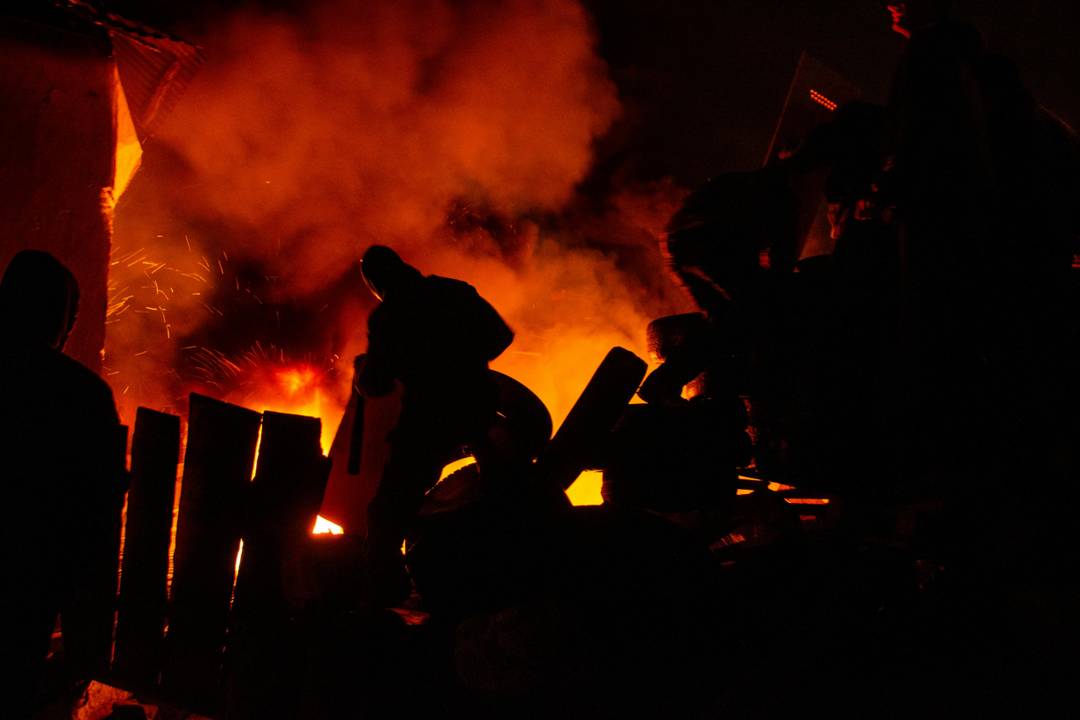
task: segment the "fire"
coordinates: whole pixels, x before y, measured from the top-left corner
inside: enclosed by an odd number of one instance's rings
[[[340,535],[344,534],[344,529],[340,526],[326,519],[321,516],[317,516],[312,531],[312,535]]]
[[[322,423],[321,434],[321,445],[324,453],[328,452],[345,404],[336,400],[334,388],[325,387],[330,380],[308,363],[296,363],[273,371],[270,381],[262,388],[255,390],[254,394],[260,401],[254,406],[263,411],[267,410],[321,418]]]
[[[211,366],[205,374],[213,379],[204,378],[199,387],[210,394],[216,394],[226,400],[262,412],[269,411],[316,417],[322,421],[320,442],[323,452],[328,452],[345,406],[348,389],[339,387],[339,375],[331,368],[323,370],[310,361],[290,361],[282,349],[257,345],[234,360],[225,357],[219,353],[203,352],[202,364]],[[229,387],[228,391],[214,393],[221,386]]]
[[[316,381],[318,376],[314,369],[305,365],[301,365],[277,371],[276,377],[287,397],[292,398],[303,391],[313,389],[318,392]]]
[[[594,146],[621,113],[616,89],[596,48],[587,8],[575,0],[463,4],[421,0],[417,8],[386,0],[363,3],[317,0],[294,15],[244,10],[194,36],[212,58],[174,112],[165,119],[117,215],[106,364],[125,419],[140,405],[176,412],[191,389],[251,408],[321,417],[323,450],[328,450],[349,394],[352,357],[364,351],[364,323],[373,302],[354,275],[360,253],[374,241],[391,245],[422,271],[467,280],[500,311],[517,334],[513,345],[492,365],[536,391],[559,426],[609,348],[619,344],[646,358],[645,327],[656,316],[690,309],[665,270],[657,238],[685,193],[671,181],[617,185],[602,202],[576,203],[579,187],[592,168]],[[600,473],[585,473],[567,493],[575,504],[600,503]],[[431,15],[440,22],[417,25],[414,18]]]

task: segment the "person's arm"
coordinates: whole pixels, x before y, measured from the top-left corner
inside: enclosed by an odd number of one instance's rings
[[[368,348],[358,366],[356,374],[356,385],[361,394],[367,397],[382,397],[393,391],[395,384],[394,362],[392,357],[391,342],[386,329],[381,306],[369,316],[368,329]]]

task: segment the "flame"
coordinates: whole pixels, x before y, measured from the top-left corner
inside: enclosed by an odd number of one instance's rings
[[[276,372],[276,378],[288,398],[293,398],[304,390],[313,388],[317,389],[315,382],[317,378],[317,372],[309,366],[303,365],[292,367]]]
[[[344,403],[329,400],[327,396],[333,392],[325,387],[325,380],[317,369],[305,362],[274,370],[269,381],[253,394],[259,399],[254,405],[259,409],[321,418],[321,446],[324,453],[329,451],[341,415],[344,411]]]
[[[309,361],[289,361],[281,349],[265,348],[258,345],[235,360],[218,353],[203,350],[199,361],[210,367],[205,372],[214,378],[197,386],[201,391],[222,396],[224,400],[263,412],[269,411],[315,417],[321,420],[321,448],[325,454],[329,449],[346,403],[338,399],[344,390],[335,386],[338,380],[334,373],[323,371]],[[223,394],[219,388],[223,385],[233,388]]]
[[[617,92],[598,53],[586,6],[576,0],[447,3],[422,0],[414,7],[387,0],[359,3],[317,0],[290,14],[243,10],[210,25],[199,41],[213,58],[159,131],[156,154],[148,155],[116,216],[106,364],[124,416],[131,419],[138,404],[175,412],[192,389],[247,407],[320,417],[323,449],[328,450],[348,396],[352,358],[364,350],[364,323],[372,302],[353,275],[363,249],[374,241],[392,245],[423,272],[467,280],[500,311],[516,333],[515,343],[492,365],[536,391],[559,426],[608,350],[618,344],[646,358],[645,327],[653,317],[691,309],[667,273],[657,238],[686,193],[670,180],[616,186],[601,203],[576,203],[576,192],[592,167],[594,146],[620,114]],[[567,493],[575,504],[601,503],[599,472],[584,473]],[[280,346],[240,354],[237,348],[270,338]]]
[[[340,526],[326,519],[321,516],[317,516],[312,531],[312,535],[344,535],[344,529]]]

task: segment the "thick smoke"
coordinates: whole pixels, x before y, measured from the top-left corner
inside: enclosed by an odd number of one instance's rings
[[[591,141],[608,127],[618,110],[614,89],[592,49],[587,17],[577,3],[560,0],[464,3],[389,0],[382,2],[319,4],[304,18],[244,14],[231,18],[207,43],[211,63],[169,123],[162,138],[180,151],[201,181],[193,191],[202,211],[215,213],[245,228],[236,250],[260,259],[285,282],[282,291],[305,294],[337,278],[372,243],[423,245],[443,226],[450,203],[459,198],[480,200],[504,212],[557,209],[568,200],[589,166]]]
[[[305,353],[334,358],[342,371],[364,346],[363,319],[370,306],[355,280],[357,258],[370,243],[391,244],[421,270],[466,279],[492,300],[517,331],[517,341],[498,366],[535,388],[560,420],[607,348],[618,343],[640,350],[646,321],[678,302],[663,273],[654,237],[681,196],[670,184],[623,188],[589,212],[572,210],[578,185],[591,168],[593,143],[619,115],[616,91],[595,49],[589,18],[579,3],[567,0],[341,2],[314,2],[301,16],[249,11],[226,17],[203,39],[209,62],[160,132],[133,189],[119,210],[113,283],[116,290],[107,361],[119,389],[135,388],[129,402],[167,406],[192,385],[192,364],[184,353],[199,352],[198,372],[225,368],[211,392],[242,401],[228,379],[240,377],[243,364],[225,358],[258,341],[264,356],[295,359]],[[269,315],[295,329],[270,340],[260,336]],[[266,352],[268,342],[290,346]]]

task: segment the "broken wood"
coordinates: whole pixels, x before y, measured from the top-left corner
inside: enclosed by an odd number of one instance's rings
[[[264,413],[259,456],[244,528],[244,550],[237,579],[232,622],[226,658],[226,714],[233,718],[293,717],[299,714],[300,680],[304,675],[305,649],[300,626],[294,621],[309,597],[305,551],[326,484],[328,463],[320,448],[321,421],[317,418],[270,412]]]
[[[133,687],[154,686],[161,665],[166,615],[168,558],[180,446],[180,417],[140,407],[137,412],[131,455],[131,485],[128,498],[113,672]]]
[[[257,412],[193,393],[190,397],[188,436],[185,455],[169,614],[168,655],[163,672],[163,688],[197,710],[208,713],[220,705],[222,660],[241,529],[244,496],[249,488],[261,417]]]

